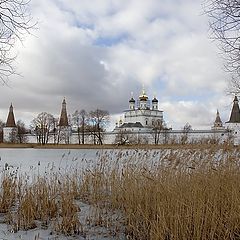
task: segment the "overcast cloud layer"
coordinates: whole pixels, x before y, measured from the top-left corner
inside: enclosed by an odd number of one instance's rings
[[[223,70],[223,63],[215,42],[209,40],[207,17],[204,15],[200,0],[100,0],[32,0],[31,5],[33,18],[38,21],[38,29],[34,31],[32,35],[26,36],[24,43],[17,46],[18,56],[18,71],[22,76],[14,76],[9,83],[10,87],[1,87],[0,118],[5,121],[9,105],[13,101],[16,119],[22,119],[29,123],[39,112],[46,111],[58,116],[60,111],[62,99],[66,96],[68,112],[72,113],[77,109],[93,110],[97,108],[106,109],[113,115],[117,116],[124,110],[128,108],[128,102],[131,91],[137,99],[143,84],[151,100],[154,94],[159,100],[159,108],[163,110],[167,125],[176,128],[182,128],[188,121],[194,129],[201,128],[209,129],[215,118],[216,109],[219,109],[223,121],[227,121],[230,112],[232,97],[226,95],[227,81],[229,77]]]

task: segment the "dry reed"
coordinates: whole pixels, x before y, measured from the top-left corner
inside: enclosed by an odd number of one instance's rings
[[[31,181],[26,180],[26,176],[20,175],[7,169],[3,171],[0,183],[0,213],[6,213],[6,220],[15,232],[21,229],[26,230],[38,227],[39,221],[42,228],[52,227],[56,232],[67,235],[84,234],[84,223],[80,222],[81,209],[79,207],[79,201],[86,202],[93,206],[94,210],[88,220],[88,224],[101,227],[108,228],[113,236],[117,239],[117,233],[124,231],[127,239],[160,240],[192,239],[196,240],[213,239],[240,239],[240,154],[238,150],[229,146],[217,147],[211,148],[194,148],[150,150],[142,150],[106,151],[103,155],[97,154],[99,160],[95,166],[80,173],[77,169],[69,174],[51,173],[42,176],[38,175],[32,177]]]
[[[80,234],[82,231],[81,225],[77,214],[80,210],[75,200],[78,195],[77,190],[75,172],[71,177],[62,175],[59,173],[54,173],[47,177],[45,176],[37,176],[33,177],[32,182],[28,183],[24,180],[23,176],[17,177],[6,171],[2,180],[2,187],[0,193],[2,205],[1,205],[2,212],[6,213],[6,222],[12,226],[12,231],[16,232],[19,230],[29,230],[37,227],[40,221],[42,229],[52,225],[55,231],[69,235]]]
[[[125,222],[125,232],[129,239],[147,239],[156,240],[160,239],[164,240],[181,239],[220,239],[240,239],[240,177],[239,152],[230,147],[222,149],[212,149],[196,151],[192,149],[184,151],[169,151],[161,155],[158,164],[153,165],[149,162],[146,154],[145,162],[138,166],[130,160],[123,165],[114,167],[110,169],[108,166],[103,167],[101,164],[92,171],[90,171],[85,174],[82,186],[82,195],[87,197],[88,201],[100,208],[115,210],[120,210]]]

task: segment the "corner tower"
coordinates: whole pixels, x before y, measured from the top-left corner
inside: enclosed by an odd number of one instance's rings
[[[65,127],[69,126],[68,121],[67,113],[66,102],[65,98],[64,97],[62,104],[61,112],[60,116],[59,125],[57,126]]]
[[[69,144],[70,142],[71,128],[69,124],[67,113],[66,101],[64,97],[62,104],[61,112],[58,127],[58,143],[64,143]]]
[[[240,111],[238,98],[239,97],[235,96],[233,101],[233,105],[229,121],[226,123],[240,123]]]
[[[17,127],[15,122],[14,111],[13,113],[13,108],[12,103],[9,108],[9,111],[6,123],[6,125],[3,129],[3,141],[5,142],[9,142],[13,143],[16,142],[17,131]]]
[[[212,130],[220,130],[224,129],[222,121],[220,117],[219,111],[217,109],[216,118],[214,124],[212,128]]]
[[[234,144],[235,145],[239,145],[240,143],[240,114],[239,101],[237,96],[235,96],[233,101],[233,105],[232,110],[230,116],[230,118],[228,122],[226,122],[226,126],[232,133]]]

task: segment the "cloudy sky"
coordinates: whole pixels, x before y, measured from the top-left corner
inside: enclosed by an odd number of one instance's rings
[[[32,0],[31,5],[32,16],[38,23],[37,29],[33,31],[31,35],[25,36],[24,42],[16,47],[18,53],[17,68],[21,76],[15,76],[10,79],[9,86],[1,86],[0,119],[5,121],[10,103],[14,105],[16,119],[21,119],[29,123],[39,112],[46,111],[58,116],[60,111],[62,99],[66,96],[68,112],[72,113],[77,109],[93,110],[97,108],[108,110],[113,116],[113,123],[122,111],[128,108],[128,101],[132,91],[136,99],[140,95],[143,83],[150,99],[155,95],[159,100],[159,108],[164,111],[164,116],[168,126],[175,129],[182,128],[186,122],[190,123],[194,128],[209,129],[215,118],[216,110],[219,109],[223,121],[227,121],[230,113],[232,97],[226,94],[227,82],[229,77],[223,68],[223,61],[216,43],[209,38],[208,19],[203,13],[203,0],[55,0]]]

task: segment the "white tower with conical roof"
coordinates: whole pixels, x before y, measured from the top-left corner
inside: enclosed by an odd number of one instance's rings
[[[226,121],[226,126],[232,133],[232,134],[234,141],[234,145],[239,145],[240,143],[240,114],[239,101],[237,96],[235,96],[233,101],[233,105],[229,121],[227,123]]]
[[[216,118],[214,124],[212,128],[212,130],[223,130],[224,129],[222,121],[220,115],[219,111],[217,109]]]
[[[9,108],[9,111],[6,124],[4,128],[3,129],[3,141],[7,143],[8,142],[14,143],[18,140],[16,139],[17,133],[17,127],[15,122],[14,111],[13,113],[13,108],[12,103]]]
[[[66,102],[65,98],[64,97],[62,104],[61,112],[58,127],[58,143],[63,143],[70,144],[71,128],[69,124],[67,113]]]

